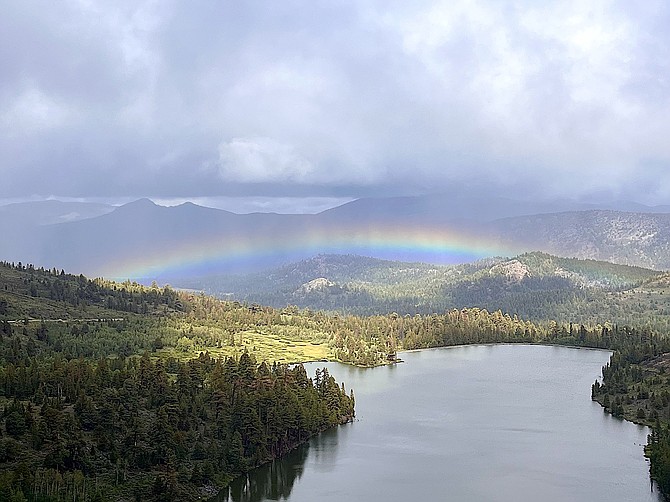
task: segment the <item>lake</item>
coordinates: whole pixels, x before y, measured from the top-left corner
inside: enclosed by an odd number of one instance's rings
[[[488,345],[432,349],[400,354],[405,363],[366,370],[334,363],[308,364],[308,372],[324,366],[356,394],[357,421],[324,433],[282,459],[262,467],[241,478],[218,496],[217,501],[246,502],[285,500],[292,502],[338,501],[515,501],[608,501],[661,501],[661,497],[650,489],[647,460],[642,455],[648,429],[611,417],[590,399],[590,387],[609,358],[609,352],[548,346],[506,345]]]

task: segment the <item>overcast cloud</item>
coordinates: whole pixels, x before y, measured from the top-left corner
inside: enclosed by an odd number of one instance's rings
[[[670,4],[664,1],[627,2],[593,1],[319,1],[180,2],[172,1],[0,1],[0,198],[42,196],[115,198],[147,196],[166,199],[231,196],[334,197],[432,192],[479,185],[545,197],[605,194],[654,204],[670,201]]]

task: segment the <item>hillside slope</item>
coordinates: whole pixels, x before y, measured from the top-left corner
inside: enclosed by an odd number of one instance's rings
[[[277,306],[290,305],[348,313],[371,314],[394,312],[407,314],[440,312],[454,308],[476,307],[513,313],[525,318],[538,320],[550,318],[594,320],[606,299],[613,301],[615,293],[632,289],[660,275],[653,270],[598,261],[562,258],[535,251],[512,258],[490,258],[470,264],[450,266],[397,262],[350,255],[322,255],[261,273],[208,277],[182,282],[177,285],[200,290],[222,297]],[[615,308],[611,309],[611,320],[621,319]]]
[[[670,269],[670,214],[664,213],[653,214],[594,210],[579,212],[570,212],[517,217],[498,220],[489,225],[488,230],[497,237],[500,243],[535,249],[562,256],[593,259],[617,263],[641,266],[661,270]]]

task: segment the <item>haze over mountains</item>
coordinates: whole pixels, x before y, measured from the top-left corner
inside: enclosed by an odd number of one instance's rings
[[[601,323],[603,319],[625,323],[633,319],[658,322],[657,316],[667,316],[668,295],[670,284],[668,274],[643,268],[598,261],[561,258],[543,253],[533,252],[510,258],[489,258],[466,264],[449,266],[389,261],[350,255],[322,255],[262,272],[203,277],[183,281],[180,285],[222,298],[282,308],[288,305],[347,314],[369,315],[393,312],[401,314],[426,314],[476,306],[493,312],[497,310],[526,319],[540,320],[548,318],[566,322]]]
[[[161,281],[242,271],[254,271],[312,257],[321,253],[354,254],[386,259],[438,263],[463,263],[490,256],[510,256],[529,251],[542,251],[561,256],[594,259],[658,269],[670,269],[670,206],[649,207],[631,203],[601,205],[558,201],[543,204],[502,198],[434,195],[430,196],[360,199],[317,214],[234,213],[187,203],[172,207],[162,207],[145,198],[119,207],[85,203],[31,202],[0,207],[0,228],[6,237],[0,242],[0,255],[4,260],[28,262],[45,267],[79,271],[88,275]]]

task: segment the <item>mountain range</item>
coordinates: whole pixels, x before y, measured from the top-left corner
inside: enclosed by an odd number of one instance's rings
[[[81,271],[89,276],[105,276],[111,278],[168,281],[236,272],[254,272],[309,258],[319,254],[353,254],[409,262],[420,261],[439,264],[463,263],[494,256],[510,256],[531,251],[544,251],[558,256],[600,260],[661,270],[670,268],[670,219],[669,206],[649,207],[628,203],[614,205],[638,211],[623,211],[568,201],[541,204],[502,198],[475,199],[445,194],[428,196],[360,199],[317,214],[234,213],[187,203],[172,207],[158,206],[146,198],[118,207],[82,203],[34,202],[0,206],[0,260],[29,262],[44,267]]]
[[[497,310],[532,320],[554,319],[565,322],[597,323],[606,320],[619,323],[640,322],[667,323],[670,283],[669,274],[644,268],[599,261],[557,257],[545,253],[533,252],[510,258],[489,258],[462,265],[437,265],[391,261],[352,255],[322,255],[261,272],[202,277],[182,281],[178,285],[223,298],[278,307],[289,305],[344,314],[368,315],[395,312],[403,315],[424,314],[471,307],[485,308],[491,312]]]

